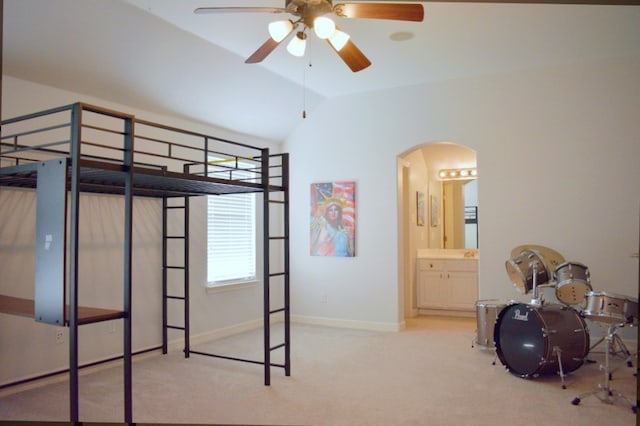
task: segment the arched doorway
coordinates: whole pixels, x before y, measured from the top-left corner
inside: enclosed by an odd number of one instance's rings
[[[465,146],[449,142],[434,142],[420,145],[398,156],[399,230],[400,242],[399,247],[400,289],[401,309],[404,318],[417,316],[419,312],[416,303],[416,260],[418,251],[426,249],[448,250],[463,249],[475,250],[479,248],[478,222],[477,171],[476,152]]]

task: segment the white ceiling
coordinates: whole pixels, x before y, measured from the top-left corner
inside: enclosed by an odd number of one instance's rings
[[[179,116],[267,139],[282,140],[301,122],[303,109],[309,116],[324,99],[355,93],[528,69],[639,53],[640,49],[640,6],[424,2],[425,19],[422,23],[360,19],[336,19],[340,27],[351,35],[353,41],[373,63],[369,68],[354,74],[325,43],[309,35],[308,55],[301,59],[288,54],[283,44],[260,64],[245,64],[244,60],[268,38],[267,24],[288,15],[263,13],[246,13],[195,15],[194,8],[212,6],[258,6],[285,7],[283,0],[4,0],[3,72],[16,77],[83,93],[131,106]],[[414,37],[403,42],[392,41],[388,36],[399,31],[410,31]]]

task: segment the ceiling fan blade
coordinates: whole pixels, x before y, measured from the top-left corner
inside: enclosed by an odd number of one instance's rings
[[[269,37],[266,42],[265,42],[249,57],[244,62],[248,64],[258,63],[264,60],[271,52],[277,48],[280,43],[276,41]]]
[[[424,17],[424,9],[422,4],[408,4],[386,3],[346,3],[334,5],[333,10],[338,16],[348,18],[360,18],[396,20],[422,22]]]
[[[269,37],[250,57],[245,60],[246,64],[258,63],[262,61],[285,40],[292,34],[297,27],[293,26],[289,32],[279,41],[275,41],[273,38]]]
[[[258,63],[262,61],[285,40],[296,30],[297,26],[294,25],[290,30],[280,41],[276,41],[270,37],[248,58],[245,61],[246,64]]]
[[[339,51],[327,40],[328,43],[331,47],[341,58],[352,71],[355,72],[361,71],[371,65],[370,61],[354,43],[349,39],[343,47]]]
[[[283,8],[265,7],[202,7],[194,10],[194,14],[206,14],[229,13],[244,13],[248,12],[253,13],[285,13],[289,11]]]

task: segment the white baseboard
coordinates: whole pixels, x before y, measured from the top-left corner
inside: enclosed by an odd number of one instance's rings
[[[474,311],[463,310],[435,309],[425,309],[421,308],[417,310],[419,315],[433,315],[440,316],[463,317],[471,317],[476,318],[476,312]]]
[[[343,328],[359,329],[375,331],[400,331],[405,328],[405,322],[390,323],[363,321],[350,320],[308,316],[296,315],[291,315],[291,321],[295,323],[317,325],[332,327]]]

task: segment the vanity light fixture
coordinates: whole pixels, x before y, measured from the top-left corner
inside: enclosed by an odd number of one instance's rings
[[[459,168],[457,169],[443,169],[439,171],[438,176],[441,180],[466,180],[475,179],[477,176],[477,168]]]

